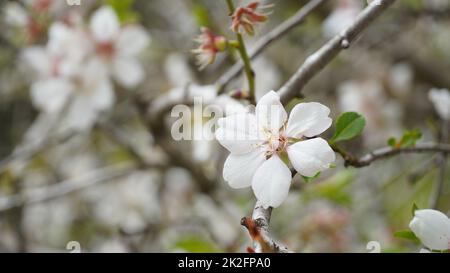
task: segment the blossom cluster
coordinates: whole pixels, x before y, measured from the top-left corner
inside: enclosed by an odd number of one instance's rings
[[[31,70],[32,75],[31,96],[33,104],[42,112],[53,114],[64,112],[63,125],[71,129],[84,130],[92,127],[100,113],[111,108],[115,101],[114,82],[124,88],[135,88],[144,78],[145,72],[137,57],[150,42],[150,37],[143,27],[135,24],[122,25],[114,9],[109,6],[103,6],[94,12],[87,25],[79,13],[71,13],[62,20],[53,22],[50,26],[48,32],[48,39],[46,45],[33,45],[23,49],[22,58]]]

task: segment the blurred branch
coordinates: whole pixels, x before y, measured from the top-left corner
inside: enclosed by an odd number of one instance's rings
[[[378,1],[372,1],[360,14],[352,25],[336,36],[314,53],[307,58],[297,71],[278,91],[284,104],[300,94],[304,86],[318,73],[338,55],[343,49],[347,49],[367,27],[391,5],[397,0],[380,0]]]
[[[420,153],[439,152],[445,154],[450,153],[450,144],[430,143],[421,143],[417,144],[413,147],[396,148],[390,147],[385,147],[377,149],[359,158],[352,155],[340,147],[336,145],[332,145],[333,150],[340,154],[345,161],[345,166],[352,166],[358,168],[364,167],[369,165],[373,162],[382,159],[388,158],[396,155],[408,153]]]
[[[307,16],[322,4],[328,0],[311,0],[295,14],[291,17],[263,36],[256,42],[254,47],[249,52],[249,56],[251,60],[258,56],[261,53],[271,44],[276,41],[296,27],[304,22]],[[243,62],[239,62],[235,64],[215,82],[219,89],[219,94],[223,93],[225,88],[228,83],[238,76],[244,67]]]
[[[34,142],[22,147],[17,148],[14,152],[5,158],[0,161],[0,173],[4,171],[10,164],[19,160],[26,160],[34,156],[47,148],[56,144],[62,143],[69,139],[73,136],[73,132],[65,132],[67,133],[51,136],[45,137],[38,141]]]
[[[272,210],[272,206],[266,209],[257,202],[255,205],[253,212],[252,217],[245,217],[241,219],[241,225],[247,228],[251,237],[254,242],[254,249],[249,249],[249,252],[264,253],[285,253],[289,252],[287,248],[274,240],[269,232],[269,226]]]
[[[137,170],[129,164],[118,164],[116,165],[98,169],[87,173],[79,177],[73,178],[57,183],[53,185],[20,194],[17,194],[12,196],[0,198],[0,213],[11,209],[36,204],[56,199],[92,186],[125,176]]]
[[[438,156],[436,160],[439,167],[439,172],[436,183],[436,189],[432,197],[431,201],[430,208],[437,209],[439,202],[440,197],[444,189],[445,180],[446,172],[446,165],[447,153],[441,152]],[[450,130],[449,125],[449,121],[443,120],[440,122],[442,123],[439,137],[439,141],[443,143],[448,143],[449,133]]]

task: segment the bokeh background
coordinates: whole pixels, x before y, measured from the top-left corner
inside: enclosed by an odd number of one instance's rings
[[[251,243],[248,233],[240,224],[241,217],[251,214],[255,199],[251,189],[233,190],[223,181],[221,172],[227,153],[216,141],[172,141],[170,134],[170,120],[155,129],[149,128],[146,120],[161,97],[176,97],[188,85],[206,97],[215,91],[212,84],[238,60],[236,52],[219,55],[213,65],[199,71],[191,51],[196,45],[193,38],[199,34],[201,26],[207,26],[218,34],[231,37],[230,20],[225,1],[213,0],[82,0],[80,6],[70,6],[62,0],[35,0],[11,1],[1,0],[0,56],[0,170],[0,252],[68,252],[67,242],[77,241],[84,252],[243,252]],[[400,138],[406,130],[420,130],[423,141],[437,142],[442,124],[428,96],[431,88],[450,88],[450,4],[448,0],[401,0],[385,12],[350,49],[343,52],[305,87],[305,101],[318,101],[330,107],[333,118],[346,111],[356,111],[365,116],[367,123],[363,135],[344,144],[345,148],[358,156],[385,145],[390,137]],[[345,168],[339,155],[335,167],[309,183],[295,176],[287,201],[273,212],[271,233],[294,252],[367,252],[366,243],[377,240],[384,252],[416,252],[421,248],[418,244],[393,236],[395,231],[407,229],[414,203],[421,208],[429,208],[438,177],[438,166],[435,154],[408,154],[376,162],[365,168]],[[88,31],[94,14],[105,5],[110,6],[118,16],[121,26],[140,26],[148,36],[147,45],[133,58],[142,66],[143,76],[134,84],[126,85],[127,80],[108,73],[105,80],[115,97],[113,101],[104,97],[89,98],[84,102],[100,101],[94,112],[72,105],[81,87],[60,106],[60,111],[48,111],[43,105],[54,99],[53,94],[32,95],[31,91],[42,78],[35,70],[44,60],[30,62],[26,55],[30,48],[49,47],[50,29],[56,23]],[[310,15],[305,22],[274,43],[253,62],[256,75],[257,97],[282,85],[306,58],[353,19],[367,3],[356,0],[330,0]],[[268,21],[258,26],[254,37],[245,36],[248,48],[259,38],[295,13],[308,1],[300,0],[274,1]],[[446,172],[445,183],[437,208],[445,213],[450,210],[450,172]],[[227,87],[227,93],[243,87],[245,78],[234,79]],[[65,129],[71,121],[65,119],[68,114],[83,125]],[[85,76],[96,82],[100,71],[94,69]],[[130,39],[125,42],[131,47],[139,41]],[[83,56],[83,62],[89,62],[93,55]],[[230,98],[225,104],[240,104]],[[94,39],[89,33],[80,40]],[[333,131],[329,128],[324,137],[330,137]],[[75,46],[69,42],[58,47]],[[235,5],[247,2],[235,0]],[[89,66],[81,65],[82,72]]]

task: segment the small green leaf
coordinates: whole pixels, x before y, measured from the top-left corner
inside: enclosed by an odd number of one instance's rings
[[[304,176],[302,174],[302,177],[306,183],[308,183],[319,177],[321,173],[319,172],[317,172],[314,176],[310,177]]]
[[[395,148],[397,144],[397,141],[395,137],[390,137],[387,142],[388,146],[393,147],[391,148]]]
[[[406,131],[403,135],[401,139],[397,145],[397,147],[410,147],[415,146],[416,142],[422,137],[422,133],[417,129],[413,129],[415,130],[407,131]]]
[[[355,112],[346,112],[341,114],[338,119],[336,123],[336,130],[334,136],[332,137],[332,141],[335,142],[351,139],[361,134],[365,126],[365,120],[363,116]]]
[[[412,231],[408,230],[400,230],[402,231],[397,231],[394,233],[394,237],[406,239],[411,240],[416,242],[420,242],[419,238],[417,238],[417,237]]]

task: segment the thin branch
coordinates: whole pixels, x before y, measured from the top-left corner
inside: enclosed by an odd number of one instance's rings
[[[359,158],[356,157],[350,154],[338,146],[332,145],[333,149],[342,156],[345,161],[345,166],[352,166],[358,168],[368,166],[375,161],[395,156],[400,154],[413,153],[426,153],[439,152],[445,154],[450,153],[450,144],[430,143],[421,143],[411,147],[398,148],[386,147],[380,148],[373,151]]]
[[[249,233],[252,238],[254,243],[254,248],[250,251],[258,253],[286,253],[290,251],[287,248],[273,239],[269,232],[269,226],[272,210],[272,206],[266,209],[257,202],[255,205],[253,212],[252,217],[245,217],[241,219],[241,224],[248,229]]]
[[[304,6],[294,15],[276,27],[268,33],[263,36],[256,42],[254,47],[249,52],[249,56],[251,60],[261,54],[266,48],[296,27],[300,25],[305,21],[306,17],[322,4],[328,0],[311,0]],[[237,77],[244,67],[243,62],[239,62],[235,64],[215,82],[219,89],[219,94],[224,92],[226,85],[230,82]]]
[[[299,95],[306,84],[329,63],[344,49],[347,49],[369,25],[391,5],[397,0],[379,0],[377,1],[373,1],[362,11],[353,24],[336,36],[314,53],[308,57],[300,68],[296,72],[278,91],[281,97],[281,101],[285,104],[289,102],[293,98]]]
[[[28,144],[25,146],[17,148],[14,152],[5,158],[0,161],[0,173],[4,171],[10,164],[19,160],[26,160],[34,156],[47,148],[52,146],[56,144],[62,143],[66,141],[71,138],[75,134],[72,132],[68,132],[68,131],[64,133],[52,136],[45,137],[38,141]]]
[[[44,188],[38,189],[28,192],[7,197],[0,198],[0,213],[14,208],[27,206],[53,200],[98,184],[110,181],[127,175],[136,170],[134,167],[130,167],[130,164],[119,164],[117,165],[98,169],[78,177],[66,180]]]
[[[436,160],[437,160],[437,164],[439,167],[439,172],[436,183],[436,189],[434,193],[433,194],[431,201],[430,208],[434,209],[438,208],[440,196],[441,196],[444,189],[445,180],[446,176],[446,164],[447,154],[443,152],[441,153],[440,153]],[[440,142],[447,143],[449,135],[449,121],[445,120],[442,120],[441,130],[440,133],[439,138]]]

